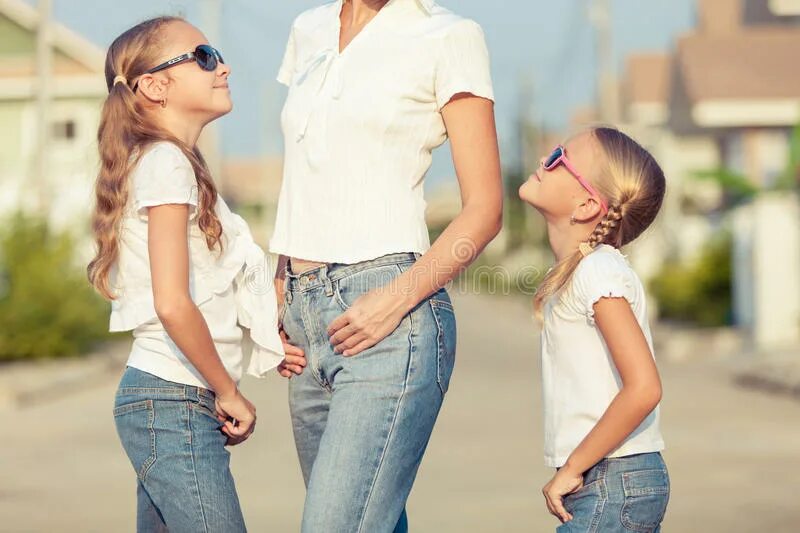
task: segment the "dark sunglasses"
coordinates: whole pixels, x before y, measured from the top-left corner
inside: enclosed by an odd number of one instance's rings
[[[203,44],[196,47],[193,52],[189,52],[169,60],[157,66],[146,71],[144,74],[151,74],[177,65],[189,61],[195,61],[199,67],[206,71],[213,71],[221,64],[225,63],[219,51],[209,45]],[[138,79],[133,88],[134,93],[138,87]]]

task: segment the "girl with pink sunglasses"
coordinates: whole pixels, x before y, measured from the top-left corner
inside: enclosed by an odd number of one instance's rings
[[[562,522],[557,532],[601,532],[659,531],[669,499],[669,475],[660,452],[665,447],[659,428],[659,404],[662,393],[648,321],[644,287],[619,249],[639,236],[655,220],[665,193],[665,176],[653,156],[628,136],[612,128],[598,127],[577,135],[542,159],[539,169],[519,189],[519,197],[543,214],[556,263],[543,279],[533,301],[543,324],[541,348],[545,429],[545,464],[558,469],[543,491],[548,510]]]

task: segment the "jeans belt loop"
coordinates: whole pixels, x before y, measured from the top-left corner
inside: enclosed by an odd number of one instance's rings
[[[331,280],[328,274],[327,270],[327,266],[323,266],[320,272],[320,276],[324,279],[325,289],[326,296],[330,297],[334,294]]]

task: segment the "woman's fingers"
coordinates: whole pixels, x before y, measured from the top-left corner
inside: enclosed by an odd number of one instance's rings
[[[359,331],[357,329],[353,324],[349,323],[347,325],[337,331],[334,335],[330,336],[329,342],[336,348],[340,345],[344,343]]]
[[[343,352],[343,355],[348,357],[356,355],[364,350],[368,349],[376,344],[371,338],[367,338],[351,349],[348,349]]]
[[[337,353],[344,353],[348,350],[353,349],[360,344],[365,341],[370,337],[364,333],[356,333],[347,339],[343,342],[337,345],[333,350]]]
[[[347,326],[350,323],[347,313],[343,313],[333,320],[329,325],[327,329],[327,333],[329,337],[333,336],[337,331]]]

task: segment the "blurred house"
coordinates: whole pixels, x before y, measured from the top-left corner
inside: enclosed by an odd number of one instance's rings
[[[691,177],[699,170],[723,169],[745,177],[753,187],[765,192],[775,187],[787,168],[792,130],[800,121],[800,71],[795,67],[800,46],[800,0],[698,0],[698,28],[678,38],[673,54],[636,54],[628,58],[623,93],[624,110],[628,127],[652,150],[665,168],[671,187],[660,222],[666,250],[690,256],[717,227],[715,217],[707,217],[722,200],[720,186]],[[737,324],[751,331],[755,349],[763,351],[798,345],[800,338],[800,212],[794,192],[760,193],[753,202],[737,209],[726,221],[734,236],[734,313]]]
[[[671,106],[670,92],[672,84],[674,56],[666,53],[636,53],[627,58],[621,90],[622,113],[622,128],[643,144],[656,158],[664,170],[668,185],[667,192],[659,218],[648,231],[647,237],[634,248],[632,258],[643,277],[648,278],[656,274],[667,258],[690,260],[696,257],[715,230],[716,222],[707,215],[719,204],[721,189],[717,183],[698,181],[693,174],[699,169],[716,168],[719,164],[718,146],[714,137],[703,131],[680,133],[670,128]]]
[[[41,211],[56,227],[65,227],[85,220],[91,200],[91,189],[97,170],[96,130],[102,102],[107,92],[103,75],[104,52],[86,39],[64,27],[52,22],[47,33],[50,37],[50,82],[47,89],[50,95],[45,118],[46,150],[41,154],[39,139],[37,95],[41,82],[37,69],[37,33],[40,23],[38,11],[20,0],[0,0],[0,137],[0,217],[18,209]]]

